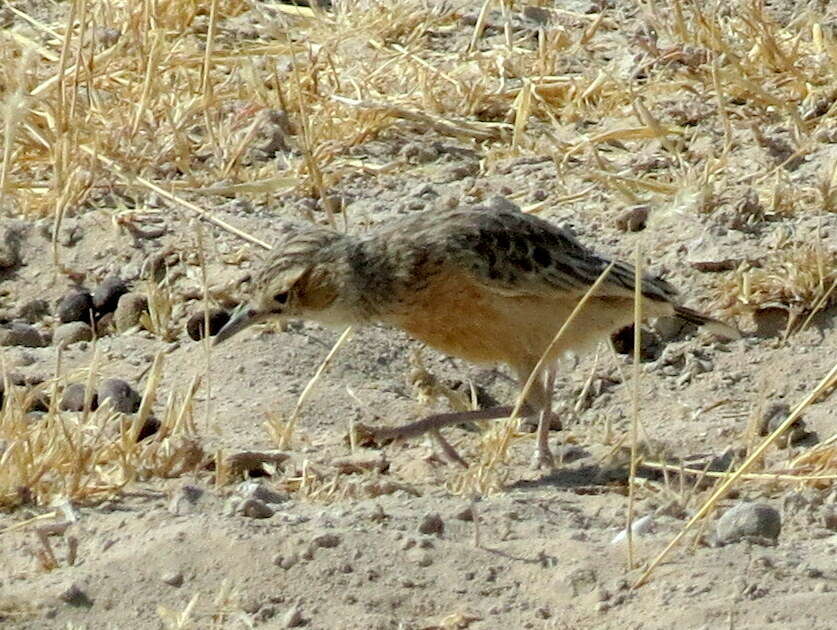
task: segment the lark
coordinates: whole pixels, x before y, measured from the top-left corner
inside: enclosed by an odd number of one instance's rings
[[[523,385],[538,365],[543,365],[521,406],[529,422],[537,422],[537,441],[532,463],[537,467],[553,465],[547,436],[552,420],[552,391],[559,360],[565,353],[585,353],[634,320],[635,268],[624,262],[615,262],[556,344],[551,343],[571,313],[612,261],[581,244],[570,232],[548,221],[514,209],[460,208],[447,211],[421,212],[394,219],[364,234],[344,234],[314,225],[293,227],[282,236],[252,279],[249,300],[240,306],[213,341],[217,345],[251,325],[271,319],[307,319],[331,326],[356,326],[377,323],[402,329],[415,338],[443,352],[479,364],[506,364]],[[645,317],[674,316],[699,325],[707,325],[721,336],[738,338],[736,329],[679,304],[676,290],[662,278],[644,275],[640,289]],[[431,430],[439,438],[438,429],[458,422],[509,417],[513,407],[504,407],[435,415],[401,427],[372,429],[377,438],[408,437]],[[540,359],[551,345],[550,355]]]

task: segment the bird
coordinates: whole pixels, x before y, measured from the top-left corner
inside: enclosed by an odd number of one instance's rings
[[[522,388],[538,365],[545,367],[536,375],[521,406],[527,420],[538,427],[532,466],[539,468],[555,465],[547,442],[552,416],[553,387],[560,357],[569,353],[582,354],[634,321],[635,271],[630,263],[612,260],[583,245],[569,230],[509,204],[417,211],[393,219],[362,233],[342,233],[316,224],[288,225],[252,277],[248,294],[213,340],[215,346],[254,324],[270,320],[304,319],[335,327],[381,324],[400,329],[435,349],[476,364],[506,364],[515,374]],[[640,285],[644,317],[672,316],[710,329],[717,334],[734,340],[741,335],[735,328],[682,305],[673,286],[660,277],[645,274]],[[513,407],[503,406],[473,411],[438,414],[399,428],[378,428],[377,437],[410,437],[430,430],[440,440],[439,428],[463,421],[510,417]],[[604,272],[608,272],[556,345],[552,341],[577,305]],[[442,439],[444,450],[453,451]]]

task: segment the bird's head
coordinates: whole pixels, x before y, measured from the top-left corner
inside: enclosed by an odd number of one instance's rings
[[[275,245],[271,253],[253,275],[249,298],[234,311],[230,320],[215,337],[213,343],[217,345],[253,324],[270,320],[305,319],[323,319],[322,315],[333,303],[337,295],[334,268],[330,254],[329,246],[344,237],[337,233],[320,228],[308,228],[302,231],[294,233]]]

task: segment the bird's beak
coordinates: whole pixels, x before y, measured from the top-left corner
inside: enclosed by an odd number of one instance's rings
[[[260,321],[263,319],[257,311],[247,304],[240,304],[233,312],[230,320],[227,322],[213,339],[213,347],[228,339],[251,325]]]

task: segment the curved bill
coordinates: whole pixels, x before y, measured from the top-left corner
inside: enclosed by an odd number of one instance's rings
[[[231,319],[227,322],[213,339],[213,346],[221,343],[253,324],[258,322],[262,319],[255,309],[246,304],[241,304],[236,308],[232,314]]]

